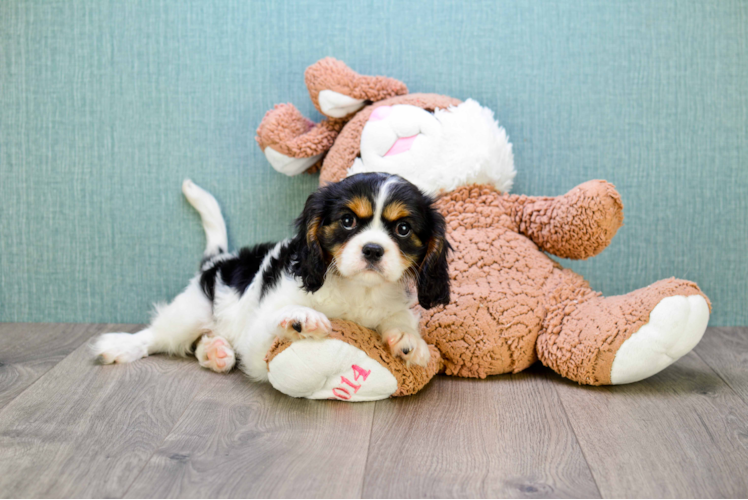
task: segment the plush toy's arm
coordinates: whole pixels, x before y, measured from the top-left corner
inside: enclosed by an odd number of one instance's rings
[[[514,216],[520,232],[530,238],[542,250],[562,258],[585,259],[598,254],[607,247],[623,221],[623,206],[619,195],[612,184],[599,180],[585,182],[560,197],[519,197],[514,210]]]
[[[256,141],[273,167],[278,171],[290,176],[296,175],[319,164],[325,153],[329,150],[345,122],[338,120],[325,120],[317,124],[306,118],[291,104],[279,104],[267,112],[257,130]]]
[[[375,102],[399,95],[407,94],[408,90],[405,84],[395,79],[379,76],[371,76],[359,75],[342,62],[328,56],[308,67],[305,73],[305,80],[312,102],[321,114],[334,118],[343,118],[357,111],[369,102]]]
[[[325,58],[310,66],[305,73],[305,79],[312,102],[318,110],[329,118],[317,124],[306,118],[291,104],[280,104],[266,114],[257,130],[256,140],[274,169],[289,176],[297,175],[305,171],[315,172],[350,116],[367,104],[407,93],[407,88],[402,82],[389,78],[358,75],[343,63],[332,58]]]

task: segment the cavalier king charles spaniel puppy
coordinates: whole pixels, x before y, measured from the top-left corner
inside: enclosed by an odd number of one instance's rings
[[[445,222],[429,197],[400,176],[377,173],[362,173],[319,189],[308,198],[301,216],[296,220],[297,236],[275,244],[262,244],[227,254],[227,231],[220,208],[214,197],[187,179],[183,184],[184,195],[200,214],[208,241],[198,276],[168,305],[158,307],[151,325],[136,334],[112,333],[101,335],[92,346],[101,363],[126,363],[159,352],[183,355],[193,350],[201,365],[221,373],[232,369],[238,357],[240,368],[255,380],[267,380],[266,354],[276,337],[293,340],[325,337],[331,330],[330,318],[346,319],[377,331],[394,354],[409,363],[426,366],[430,353],[419,333],[419,316],[413,308],[417,300],[426,309],[449,302],[450,294],[447,255],[451,248],[445,237]]]

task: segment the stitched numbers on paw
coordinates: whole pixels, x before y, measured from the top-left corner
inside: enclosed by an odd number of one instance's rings
[[[341,381],[340,385],[332,389],[332,391],[336,398],[342,400],[349,400],[352,398],[351,389],[355,395],[371,373],[371,370],[366,370],[357,365],[352,365],[354,383],[341,374]],[[356,384],[360,379],[361,383]]]

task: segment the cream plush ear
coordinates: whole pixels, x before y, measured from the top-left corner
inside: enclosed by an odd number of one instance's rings
[[[317,124],[306,118],[291,104],[279,104],[267,112],[257,130],[256,141],[275,170],[284,174],[292,176],[302,173],[320,163],[325,153],[329,150],[343,125],[343,122],[327,120]]]
[[[383,345],[378,334],[348,321],[333,320],[333,331],[329,337],[321,340],[276,341],[266,356],[269,382],[279,391],[290,396],[312,399],[336,399],[349,402],[370,401],[414,394],[426,385],[443,367],[441,356],[435,347],[429,346],[431,358],[427,367],[407,367],[402,360],[394,358]]]
[[[356,112],[368,104],[386,99],[394,96],[407,94],[408,90],[404,83],[394,79],[380,76],[371,76],[359,75],[342,62],[330,57],[321,60],[307,68],[305,75],[305,80],[312,102],[321,113],[332,118],[342,119]]]

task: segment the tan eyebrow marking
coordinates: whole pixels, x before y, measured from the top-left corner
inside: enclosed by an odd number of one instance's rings
[[[359,196],[355,196],[352,200],[348,202],[346,206],[352,210],[359,218],[370,218],[373,214],[373,209],[371,203],[367,198]]]
[[[386,206],[383,212],[383,217],[391,222],[404,217],[411,215],[405,204],[400,201],[394,201]]]

